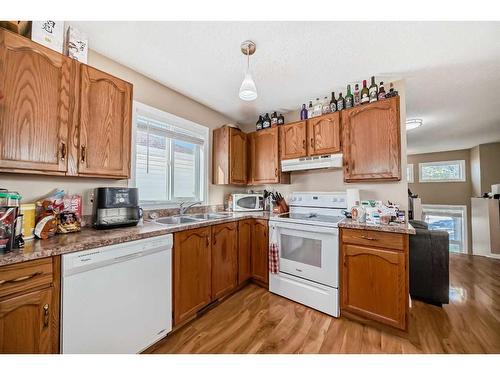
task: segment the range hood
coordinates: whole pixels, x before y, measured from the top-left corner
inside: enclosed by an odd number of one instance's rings
[[[281,169],[283,172],[303,170],[308,170],[326,168],[342,168],[343,162],[343,155],[340,153],[327,155],[306,157],[294,159],[284,160],[281,161]]]

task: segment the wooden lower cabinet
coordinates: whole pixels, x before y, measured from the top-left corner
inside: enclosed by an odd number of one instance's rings
[[[251,262],[252,244],[252,237],[253,219],[246,219],[238,222],[238,284],[241,284],[248,280],[252,277],[252,266]]]
[[[342,299],[341,306],[342,310],[403,330],[407,330],[408,310],[409,299],[408,294],[408,256],[407,235],[401,234],[384,233],[385,237],[393,236],[396,243],[401,241],[400,237],[405,237],[404,249],[395,249],[360,244],[348,243],[349,238],[342,233],[342,278],[341,293]],[[367,237],[376,243],[376,236],[367,236],[363,234],[359,238]],[[348,230],[351,234],[357,230]]]
[[[174,234],[174,279],[173,283],[174,295],[174,324],[176,325],[196,315],[196,312],[206,305],[211,302],[211,293],[212,289],[211,284],[211,226],[178,232]]]
[[[212,226],[212,255],[211,259],[212,263],[212,286],[211,295],[213,301],[227,294],[236,288],[238,276],[238,222],[231,222]]]
[[[59,309],[60,287],[60,257],[32,261],[0,267],[0,353],[17,354],[47,354],[59,352]],[[51,270],[54,264],[54,271]]]
[[[252,279],[264,286],[268,285],[269,274],[268,259],[269,238],[268,237],[268,220],[255,219],[252,230]]]

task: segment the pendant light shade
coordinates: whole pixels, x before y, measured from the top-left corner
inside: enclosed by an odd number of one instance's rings
[[[245,101],[252,101],[256,99],[258,95],[257,96],[257,91],[255,83],[250,73],[251,72],[247,72],[239,90],[239,98]]]
[[[256,46],[254,42],[250,41],[244,41],[241,45],[241,52],[247,56],[247,67],[244,79],[240,87],[239,94],[240,99],[247,101],[252,101],[256,99],[258,95],[256,86],[254,81],[250,73],[249,64],[249,57],[256,51]]]

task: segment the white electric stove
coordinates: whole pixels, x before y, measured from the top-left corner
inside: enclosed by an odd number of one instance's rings
[[[272,292],[336,317],[340,315],[338,290],[339,286],[339,240],[338,223],[344,218],[343,212],[347,207],[346,193],[342,192],[327,193],[311,192],[292,193],[289,204],[291,212],[274,217],[269,220],[270,242],[276,242],[279,249],[279,274],[269,273],[269,290]]]

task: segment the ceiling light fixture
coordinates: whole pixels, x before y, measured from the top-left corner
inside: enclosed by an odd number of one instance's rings
[[[422,126],[423,122],[423,120],[421,119],[410,119],[406,120],[406,130],[412,130]]]
[[[250,55],[254,54],[256,50],[256,44],[252,41],[248,40],[241,43],[241,50],[243,54],[247,56],[247,67],[244,79],[239,90],[239,96],[241,100],[248,101],[254,101],[257,97],[257,91],[255,83],[250,73],[249,65],[249,61]]]

